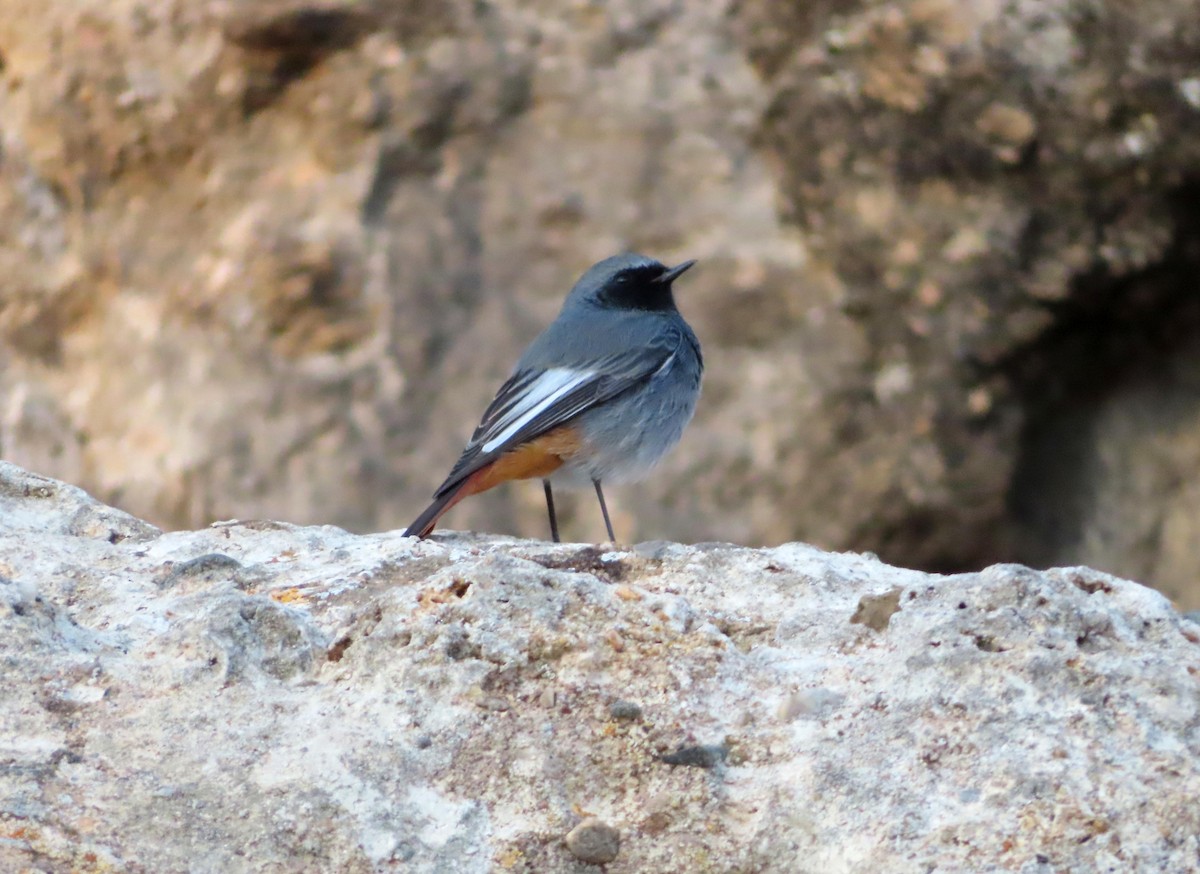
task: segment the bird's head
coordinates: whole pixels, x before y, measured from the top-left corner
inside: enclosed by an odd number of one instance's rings
[[[633,253],[625,253],[608,258],[592,266],[580,279],[571,291],[568,300],[580,300],[604,307],[627,310],[658,311],[671,311],[675,309],[672,287],[672,282],[697,262],[690,260],[669,268],[657,260]]]

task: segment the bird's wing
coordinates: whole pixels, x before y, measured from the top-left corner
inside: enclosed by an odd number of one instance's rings
[[[646,346],[574,366],[520,369],[506,381],[490,404],[462,455],[434,497],[442,496],[467,477],[504,453],[564,423],[588,409],[611,399],[648,379],[671,362],[682,337],[678,331],[667,331],[656,341]]]

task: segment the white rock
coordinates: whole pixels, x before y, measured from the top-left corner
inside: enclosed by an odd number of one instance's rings
[[[69,868],[91,855],[114,870],[292,870],[576,871],[563,837],[584,817],[597,816],[622,836],[611,872],[727,870],[831,872],[1193,870],[1200,850],[1200,631],[1150,589],[1082,568],[1038,572],[1011,565],[947,578],[891,568],[868,556],[830,554],[796,543],[762,551],[714,544],[597,553],[595,548],[449,534],[430,541],[247,521],[166,535],[75,490],[0,463],[0,870]],[[729,751],[719,768],[670,766],[661,757],[702,745]],[[608,708],[619,699],[642,709],[639,721],[613,721]],[[895,611],[880,617],[880,596],[900,588]],[[866,597],[876,613],[872,623],[851,622]]]

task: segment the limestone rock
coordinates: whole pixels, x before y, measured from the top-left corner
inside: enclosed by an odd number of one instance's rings
[[[159,533],[70,489],[3,463],[0,479],[0,869],[188,872],[197,864],[228,872],[294,870],[580,871],[564,837],[592,816],[620,834],[620,849],[608,872],[677,871],[849,872],[954,870],[1185,871],[1200,853],[1200,631],[1155,591],[1083,567],[1040,572],[1009,565],[957,576],[933,576],[795,543],[764,551],[719,544],[598,548],[445,533],[430,541],[261,522],[226,522],[198,531]],[[663,759],[687,749],[723,750],[711,767],[674,766]],[[868,603],[900,591],[887,622],[850,621]],[[616,700],[637,701],[640,720],[613,719]]]

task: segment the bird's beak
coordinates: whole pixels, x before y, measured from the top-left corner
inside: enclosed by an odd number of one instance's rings
[[[674,267],[669,269],[656,279],[655,282],[663,284],[669,284],[685,272],[695,264],[696,260],[692,259],[684,262]]]

